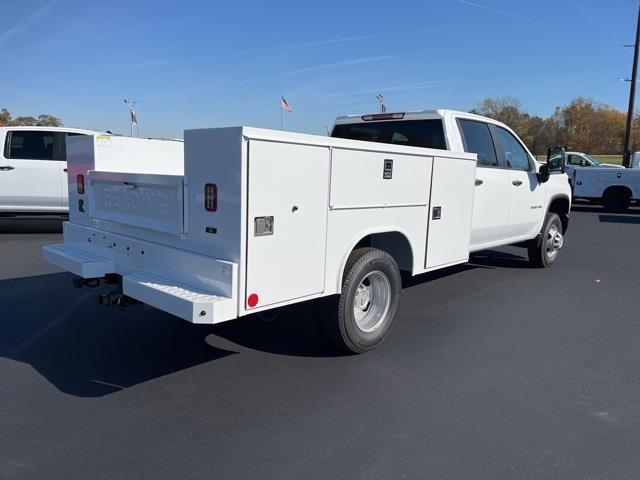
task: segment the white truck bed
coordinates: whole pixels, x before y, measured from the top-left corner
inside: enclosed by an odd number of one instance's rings
[[[45,247],[44,259],[83,278],[99,278],[111,273],[121,275],[124,294],[195,323],[217,323],[262,310],[341,292],[343,268],[352,249],[365,239],[397,254],[398,267],[416,274],[468,261],[476,160],[473,154],[363,142],[242,127],[185,131],[184,173],[169,169],[160,174],[115,172],[100,168],[90,153],[98,148],[83,139],[70,139],[69,173],[70,219],[64,226],[64,243]],[[205,191],[212,192],[210,185],[215,185],[217,204],[214,212],[205,210]],[[86,193],[78,193],[76,180],[82,174],[86,185]],[[135,154],[124,148],[120,154],[126,164]]]

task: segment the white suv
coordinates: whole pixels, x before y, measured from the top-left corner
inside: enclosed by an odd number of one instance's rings
[[[70,128],[34,127],[0,127],[0,143],[3,147],[0,156],[0,214],[33,213],[66,213],[68,209],[66,146],[66,136],[91,135],[96,132]]]

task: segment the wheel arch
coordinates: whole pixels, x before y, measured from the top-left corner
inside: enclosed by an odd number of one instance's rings
[[[610,185],[603,191],[602,195],[603,199],[607,194],[609,192],[616,191],[620,191],[626,193],[630,199],[633,198],[633,192],[631,188],[629,186],[625,185]]]
[[[557,195],[551,198],[548,209],[548,213],[553,213],[557,214],[560,218],[562,225],[563,229],[563,233],[566,233],[569,223],[570,210],[571,202],[568,196],[564,195]]]
[[[400,270],[413,271],[413,266],[415,257],[409,237],[401,228],[393,228],[382,230],[375,230],[363,232],[351,241],[342,258],[338,272],[337,285],[337,293],[341,292],[345,268],[349,257],[355,249],[363,247],[371,247],[379,249],[389,254],[396,262]]]

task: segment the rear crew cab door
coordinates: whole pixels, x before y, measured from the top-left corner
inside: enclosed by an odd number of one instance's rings
[[[478,156],[475,180],[470,245],[473,250],[481,246],[501,242],[504,238],[510,210],[510,172],[500,165],[488,123],[469,119],[459,118],[458,123],[465,151],[470,153],[474,153]]]
[[[0,170],[0,184],[2,188],[3,205],[36,212],[39,208],[46,209],[60,209],[62,205],[62,184],[60,172],[64,166],[64,162],[60,155],[59,141],[56,132],[37,130],[27,130],[17,129],[8,131],[5,143],[4,156]]]
[[[259,308],[321,293],[324,286],[325,255],[329,181],[330,151],[327,147],[250,140],[248,148],[248,198],[245,308]]]
[[[519,140],[509,131],[501,127],[490,125],[497,151],[502,163],[506,166],[510,177],[510,200],[509,218],[506,231],[506,238],[532,237],[537,234],[544,212],[542,211],[544,207],[545,187],[538,181],[535,166],[528,152]]]

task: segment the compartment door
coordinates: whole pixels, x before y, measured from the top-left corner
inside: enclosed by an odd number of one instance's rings
[[[326,236],[328,205],[330,150],[324,147],[251,140],[248,149],[248,176],[247,263],[245,308],[258,308],[320,293],[324,285]]]
[[[469,255],[471,224],[476,167],[476,163],[472,161],[434,157],[429,211],[426,259],[425,268],[432,268],[449,264],[467,262]]]

